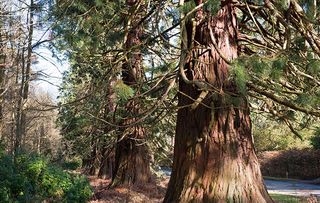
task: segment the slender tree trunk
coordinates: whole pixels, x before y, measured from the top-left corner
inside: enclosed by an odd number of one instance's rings
[[[148,147],[145,143],[145,130],[142,125],[134,125],[123,130],[123,134],[118,137],[118,142],[116,146],[115,159],[115,168],[112,180],[112,186],[120,184],[142,184],[149,181],[151,176],[150,167],[150,160]],[[141,44],[141,37],[143,33],[143,29],[141,25],[137,25],[141,15],[137,11],[142,10],[137,7],[141,6],[141,0],[127,1],[127,4],[130,10],[131,16],[128,21],[128,29],[129,29],[126,41],[126,49],[130,50],[127,56],[127,59],[123,66],[122,74],[122,78],[125,84],[135,89],[137,93],[139,93],[138,84],[143,80],[142,59],[141,48],[134,48]],[[133,100],[128,102],[126,107],[129,117],[133,117],[126,120],[123,124],[127,126],[136,122],[135,115],[139,115],[141,111],[141,107],[139,101]]]
[[[0,141],[2,140],[3,134],[3,116],[4,118],[3,111],[4,98],[5,84],[5,72],[6,64],[5,66],[6,60],[6,56],[4,52],[4,50],[5,50],[3,45],[4,43],[4,41],[2,33],[0,33],[0,44],[1,42],[0,49]],[[2,28],[1,24],[0,26],[0,30]]]
[[[247,203],[252,202],[262,203],[272,201],[268,194],[262,178],[258,162],[255,153],[252,139],[250,114],[247,100],[244,96],[240,96],[234,81],[229,79],[229,66],[223,58],[230,60],[237,58],[237,26],[235,10],[230,0],[221,1],[221,8],[215,16],[201,10],[197,11],[193,23],[190,19],[185,25],[187,44],[181,46],[190,50],[186,56],[184,69],[188,80],[180,77],[179,89],[182,93],[179,97],[179,106],[183,107],[178,110],[175,143],[173,169],[164,202],[243,202]],[[205,81],[210,84],[215,91],[210,91],[207,95],[194,84],[187,81]],[[206,95],[199,105],[195,105],[194,101],[199,99],[202,95]],[[203,1],[197,0],[195,4],[199,5]],[[238,100],[237,105],[233,104],[232,100]]]
[[[18,99],[16,123],[16,137],[14,150],[15,152],[20,150],[22,146],[21,145],[22,140],[25,135],[26,131],[26,118],[25,105],[28,98],[29,92],[30,74],[31,70],[31,66],[32,44],[34,25],[34,1],[30,0],[29,16],[28,27],[28,32],[27,53],[26,60],[24,55],[24,51],[23,50],[22,59],[22,78],[20,90],[20,95],[19,93]],[[26,64],[23,63],[26,61]]]

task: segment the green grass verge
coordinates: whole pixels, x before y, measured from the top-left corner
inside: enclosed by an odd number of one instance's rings
[[[288,195],[278,194],[270,194],[270,195],[275,202],[280,203],[297,203],[304,202],[302,201],[304,200],[299,197],[292,196]]]

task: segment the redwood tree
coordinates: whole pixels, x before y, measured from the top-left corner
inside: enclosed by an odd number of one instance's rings
[[[122,134],[119,135],[115,154],[115,167],[112,179],[112,186],[120,184],[136,184],[148,182],[150,179],[151,174],[150,169],[150,159],[147,146],[145,142],[145,130],[141,124],[137,123],[138,119],[134,118],[141,113],[141,105],[137,99],[131,99],[126,105],[127,117],[122,124]],[[141,17],[141,11],[143,11],[142,4],[143,1],[137,0],[128,0],[127,5],[129,9],[129,16],[127,22],[126,28],[128,31],[126,38],[125,47],[128,53],[127,54],[126,59],[122,67],[122,79],[125,84],[136,91],[139,95],[139,83],[143,80],[142,57],[141,47],[138,47],[142,44],[143,27],[140,23]]]
[[[250,113],[247,98],[240,92],[236,82],[230,75],[231,61],[237,58],[237,43],[238,27],[235,9],[231,0],[221,1],[221,6],[215,15],[201,8],[202,0],[195,0],[195,4],[200,7],[195,12],[192,19],[189,14],[181,23],[182,35],[182,52],[179,87],[180,94],[178,103],[179,109],[177,117],[173,169],[164,202],[272,202],[264,185],[253,144],[251,129]]]

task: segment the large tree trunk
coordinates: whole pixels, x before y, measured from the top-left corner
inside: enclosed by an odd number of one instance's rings
[[[145,141],[145,130],[142,125],[136,123],[137,119],[133,118],[141,113],[141,105],[137,98],[127,102],[126,108],[128,117],[123,123],[123,125],[131,126],[124,129],[122,134],[118,138],[115,155],[115,167],[111,185],[114,186],[121,184],[142,184],[150,181],[151,174],[150,169],[150,160],[149,151]],[[131,15],[128,21],[128,32],[126,42],[126,48],[129,52],[127,55],[127,59],[123,66],[122,73],[122,79],[125,84],[136,90],[136,93],[139,94],[139,83],[143,80],[142,59],[142,54],[139,46],[141,43],[141,39],[143,32],[142,25],[138,25],[141,18],[139,11],[143,10],[140,0],[128,0],[127,2]]]
[[[268,194],[262,178],[258,162],[255,153],[252,139],[249,107],[246,98],[240,95],[234,81],[229,78],[230,67],[223,58],[230,60],[237,58],[237,25],[235,11],[230,0],[221,1],[221,8],[215,16],[200,10],[195,14],[196,25],[190,21],[186,23],[187,45],[190,51],[187,55],[184,68],[187,79],[181,77],[179,83],[179,90],[184,94],[179,94],[179,106],[183,107],[178,110],[175,143],[173,170],[164,202],[260,202],[273,202]],[[215,91],[205,94],[195,85],[187,81],[206,81]],[[197,105],[193,104],[195,100],[199,99],[200,95],[206,95],[202,102]],[[233,104],[232,100],[238,100],[237,104]],[[200,4],[202,0],[197,0],[196,4]],[[216,44],[219,51],[215,48]],[[186,44],[181,46],[185,48]]]
[[[120,184],[142,184],[150,181],[151,174],[150,169],[150,162],[149,151],[146,144],[144,139],[145,135],[144,129],[140,126],[130,128],[126,129],[124,136],[117,144],[116,148],[115,161],[115,168],[112,181],[112,187]]]
[[[98,177],[101,178],[105,179],[108,178],[112,178],[113,174],[114,164],[114,150],[115,152],[114,148],[108,148],[105,146],[102,147],[100,166],[99,167]]]
[[[103,178],[112,178],[115,162],[115,147],[113,146],[108,146],[108,143],[104,143],[103,143],[101,149],[101,160],[99,168],[98,177]],[[116,105],[115,100],[116,96],[112,88],[116,80],[115,76],[111,76],[111,78],[107,88],[106,106],[104,108],[104,119],[107,120],[111,120],[115,122],[114,116],[112,112],[115,112],[116,108]],[[112,130],[111,126],[107,125],[106,125],[104,129],[104,134],[110,134]],[[105,142],[107,141],[105,140],[102,141]]]

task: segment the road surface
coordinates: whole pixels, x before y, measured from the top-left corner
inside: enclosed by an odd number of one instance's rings
[[[310,196],[311,194],[320,197],[320,185],[310,184],[297,181],[287,180],[265,180],[265,183],[267,187],[269,193],[273,193],[290,195],[299,196]]]
[[[298,181],[290,180],[275,180],[265,179],[265,183],[267,187],[269,193],[283,194],[297,196],[306,196],[315,195],[320,198],[320,185],[306,183]],[[171,174],[171,169],[169,168],[161,168],[161,172],[166,176],[170,176]]]

